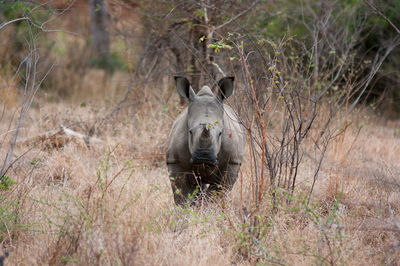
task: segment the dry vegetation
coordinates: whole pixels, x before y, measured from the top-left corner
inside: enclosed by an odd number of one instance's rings
[[[275,205],[266,169],[261,201],[255,204],[254,163],[249,142],[239,178],[232,191],[223,197],[183,208],[177,207],[174,203],[165,161],[166,142],[172,122],[181,110],[178,94],[165,75],[160,82],[132,83],[132,72],[119,69],[111,73],[84,65],[89,56],[78,38],[60,34],[47,39],[57,47],[65,44],[61,53],[54,48],[43,63],[50,67],[52,60],[60,60],[49,76],[51,82],[45,85],[58,87],[56,93],[49,88],[39,90],[21,126],[6,176],[16,184],[0,184],[0,231],[1,251],[8,251],[7,265],[335,265],[400,265],[400,120],[388,120],[369,107],[359,107],[349,114],[341,107],[331,124],[336,136],[329,142],[309,205],[307,202],[321,151],[316,145],[327,118],[331,116],[328,103],[322,103],[308,136],[303,140],[295,192],[288,195],[286,190],[275,187]],[[0,70],[0,162],[4,161],[17,125],[23,91],[18,87],[25,81],[23,75],[15,75],[11,67]],[[280,133],[283,126],[278,117],[284,117],[279,99],[271,97],[267,110],[275,120],[271,120],[265,128],[267,136],[271,138]],[[76,133],[90,136],[89,143],[60,129],[61,124]],[[8,55],[9,44],[0,41],[0,55]],[[285,73],[272,75],[271,82],[286,79]],[[12,38],[12,32],[8,29],[0,32],[1,37]],[[247,86],[244,78],[236,83],[239,89]],[[290,74],[301,73],[303,68],[291,68]],[[353,84],[346,80],[350,92]],[[261,78],[258,86],[265,87]]]
[[[311,204],[307,208],[305,200],[310,178],[308,169],[316,162],[305,156],[299,173],[298,190],[292,203],[288,206],[283,199],[276,214],[266,200],[260,211],[260,240],[252,239],[251,229],[244,221],[242,207],[251,204],[250,164],[246,161],[241,171],[241,178],[227,197],[219,201],[181,209],[174,206],[163,154],[170,125],[178,112],[177,94],[162,106],[152,95],[146,95],[142,105],[123,112],[104,127],[98,129],[98,135],[105,143],[94,144],[89,148],[81,141],[68,137],[38,139],[33,137],[55,129],[62,123],[75,130],[83,132],[110,110],[104,102],[98,102],[81,106],[75,103],[48,103],[44,97],[39,97],[24,123],[14,156],[19,156],[30,150],[14,164],[8,175],[18,182],[7,191],[2,191],[1,222],[3,248],[10,250],[9,265],[52,264],[98,264],[117,265],[121,264],[156,265],[214,265],[263,263],[268,264],[395,264],[399,262],[400,190],[400,173],[398,124],[385,122],[365,111],[357,111],[352,117],[354,127],[349,127],[343,135],[330,144]],[[12,102],[2,102],[8,110],[2,121],[10,121]],[[1,123],[1,132],[8,132],[7,123]],[[360,131],[359,124],[364,124]]]

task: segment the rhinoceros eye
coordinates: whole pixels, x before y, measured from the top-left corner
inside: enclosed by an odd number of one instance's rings
[[[222,131],[220,131],[219,134],[220,137],[222,135]]]
[[[190,136],[192,136],[193,132],[194,131],[190,130],[189,131]]]

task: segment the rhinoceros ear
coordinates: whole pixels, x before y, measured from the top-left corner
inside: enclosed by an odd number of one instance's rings
[[[229,97],[232,94],[234,85],[233,86],[234,78],[235,77],[225,77],[220,80],[219,79],[218,86],[219,87],[218,94],[218,98],[222,101]]]
[[[191,86],[189,81],[184,77],[180,76],[174,76],[175,80],[177,89],[180,96],[187,98],[190,100],[193,100],[196,95]]]

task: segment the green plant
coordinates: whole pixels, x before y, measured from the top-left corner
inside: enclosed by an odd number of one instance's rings
[[[16,184],[17,184],[17,182],[8,176],[3,176],[1,179],[0,186],[0,190],[6,191],[4,190],[10,190],[13,185]]]
[[[23,200],[21,199],[8,199],[1,196],[0,199],[0,241],[4,243],[8,242],[12,243],[13,240],[17,231],[22,230],[29,230],[32,228],[32,224],[20,222],[20,211]]]
[[[320,236],[319,244],[316,249],[312,250],[310,255],[314,256],[317,261],[315,263],[326,263],[332,265],[340,264],[344,263],[344,259],[342,255],[343,238],[344,238],[342,227],[340,223],[340,207],[342,206],[340,201],[342,192],[339,192],[335,197],[333,203],[329,207],[322,210],[320,203],[309,204],[305,201],[303,201],[302,207],[308,218],[316,225],[319,230]],[[310,251],[306,245],[304,252],[305,254],[310,253]]]

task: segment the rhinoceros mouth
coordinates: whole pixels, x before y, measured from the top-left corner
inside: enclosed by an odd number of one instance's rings
[[[205,160],[201,159],[203,160],[195,159],[191,158],[190,161],[191,164],[196,165],[202,165],[202,164],[215,166],[216,164],[217,166],[218,162],[217,160],[213,161],[209,160]]]
[[[214,166],[218,164],[218,160],[216,158],[212,149],[197,149],[192,155],[190,159],[190,163],[193,164],[203,164],[212,165]]]

